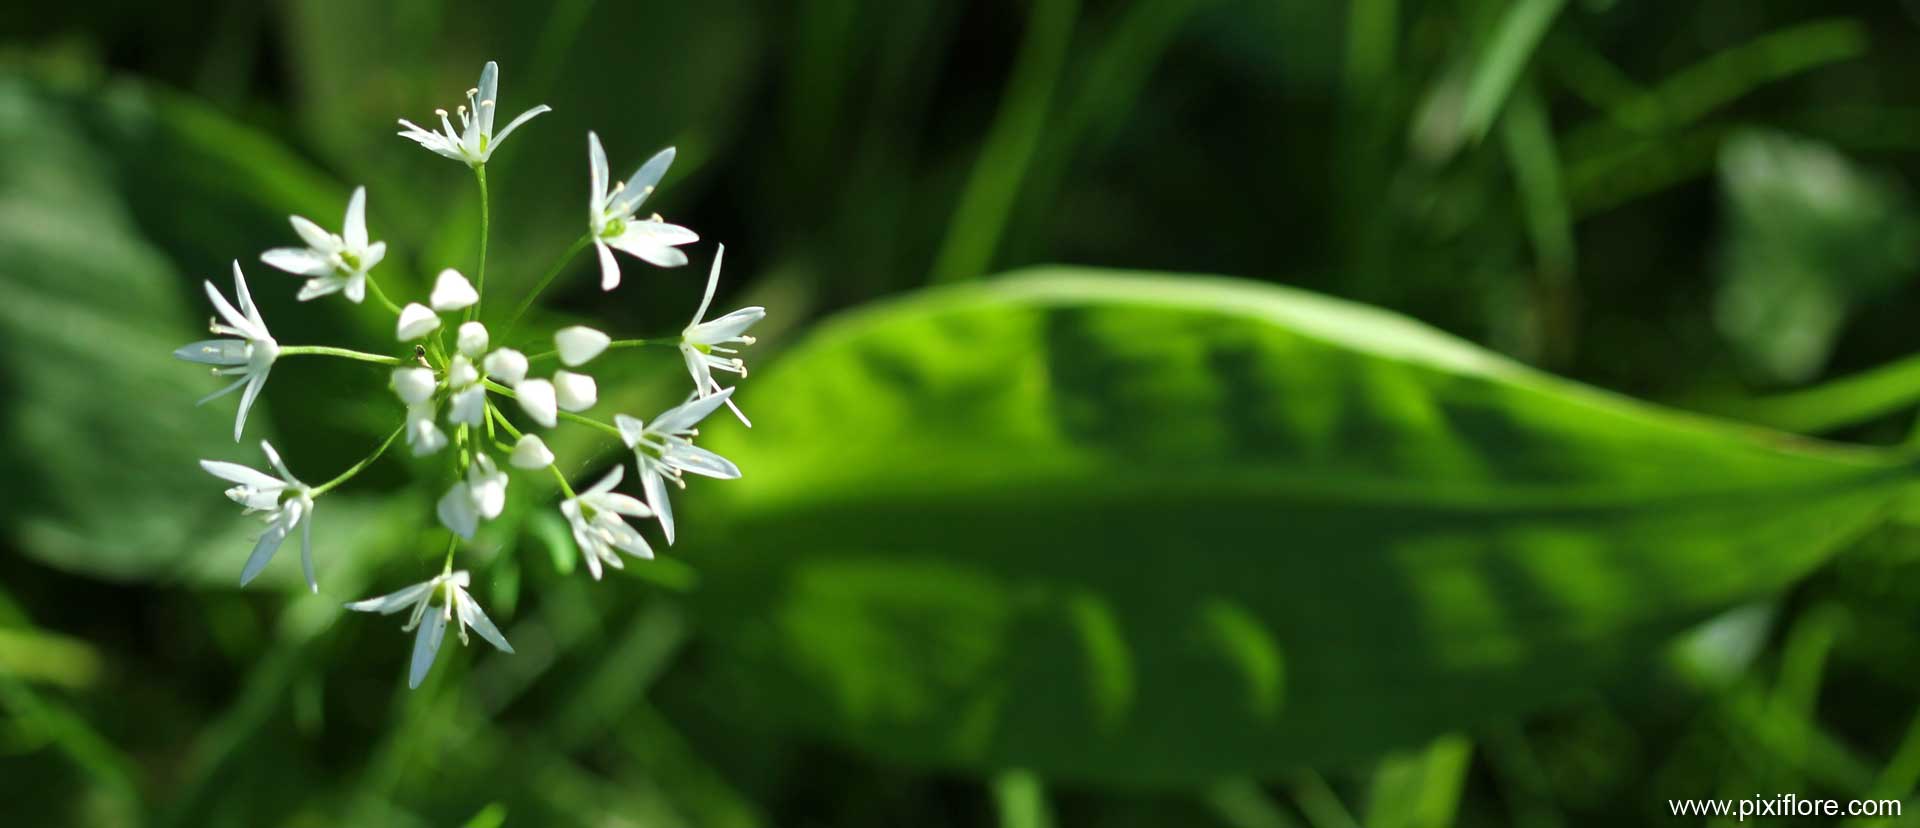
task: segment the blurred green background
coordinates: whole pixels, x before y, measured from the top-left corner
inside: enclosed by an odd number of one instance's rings
[[[1920,172],[1920,3],[1718,0],[1672,5],[1595,0],[671,3],[306,0],[141,5],[77,0],[0,9],[0,707],[0,825],[1433,826],[1669,824],[1672,797],[1912,798],[1920,784],[1920,511],[1914,509],[1920,221],[1910,183]],[[298,213],[334,227],[351,187],[365,184],[388,292],[418,298],[438,268],[474,266],[478,204],[469,173],[392,134],[457,99],[487,58],[503,65],[501,112],[553,105],[494,155],[490,292],[524,290],[583,228],[588,128],[624,174],[662,145],[681,151],[652,208],[704,236],[684,270],[641,269],[608,295],[583,260],[549,294],[548,321],[585,320],[627,337],[672,334],[696,304],[713,241],[730,247],[718,308],[769,306],[739,397],[757,428],[714,422],[702,439],[740,463],[745,480],[689,486],[677,548],[594,583],[579,570],[546,482],[516,477],[513,505],[461,559],[519,654],[451,647],[418,692],[400,680],[409,642],[389,619],[343,615],[340,603],[414,582],[437,565],[436,466],[389,460],[318,506],[321,596],[306,595],[288,559],[244,592],[234,586],[250,533],[195,458],[249,461],[265,435],[312,481],[359,458],[399,416],[380,369],[283,359],[241,446],[228,440],[231,399],[193,408],[212,381],[167,354],[202,334],[200,284],[239,259],[280,342],[392,349],[378,308],[292,301],[294,282],[256,263]],[[652,414],[685,393],[678,356],[630,351],[596,362],[603,413]],[[562,428],[554,446],[578,481],[620,461],[618,446]]]

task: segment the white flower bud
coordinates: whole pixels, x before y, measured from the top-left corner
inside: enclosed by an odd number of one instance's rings
[[[426,402],[433,394],[437,384],[432,370],[423,367],[397,368],[392,373],[390,386],[400,399],[410,406]]]
[[[509,386],[518,385],[525,377],[528,367],[528,360],[521,352],[508,348],[500,348],[487,355],[482,362],[482,366],[487,376]]]
[[[439,328],[441,323],[439,317],[428,307],[415,303],[410,303],[402,309],[397,322],[396,336],[403,342],[418,339]]]
[[[479,359],[486,350],[489,340],[488,330],[479,322],[471,321],[461,325],[457,332],[456,344],[459,351],[470,358]]]
[[[552,381],[556,394],[557,404],[563,411],[578,412],[591,408],[597,401],[597,385],[592,376],[561,370],[555,373]]]
[[[448,370],[448,386],[453,389],[463,389],[479,381],[480,375],[473,365],[471,360],[463,355],[456,355],[452,360]]]
[[[540,437],[534,434],[524,434],[515,445],[509,457],[510,464],[517,468],[526,469],[541,469],[553,464],[554,456]]]
[[[522,409],[534,420],[543,427],[552,428],[557,422],[557,405],[555,388],[552,383],[544,379],[528,379],[518,384],[515,390]]]
[[[605,350],[612,341],[608,335],[597,330],[581,326],[573,326],[559,330],[555,335],[555,341],[561,362],[569,367],[576,367],[589,361]]]
[[[477,292],[466,278],[455,269],[447,268],[439,274],[429,298],[433,308],[440,311],[452,311],[464,309],[476,303],[479,297]]]

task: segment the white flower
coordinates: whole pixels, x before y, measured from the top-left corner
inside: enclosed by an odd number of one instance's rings
[[[570,326],[556,332],[554,338],[558,355],[562,363],[569,367],[578,367],[593,359],[605,350],[611,342],[611,338],[603,332],[583,326]]]
[[[401,310],[396,325],[396,337],[403,342],[418,339],[439,328],[441,324],[439,317],[429,307],[416,303],[410,303]]]
[[[596,134],[589,132],[590,174],[590,231],[599,257],[603,290],[611,290],[620,283],[620,270],[611,250],[618,249],[659,267],[677,267],[687,263],[687,256],[675,247],[698,241],[698,236],[688,228],[666,223],[657,215],[647,219],[638,219],[635,214],[669,168],[675,154],[673,147],[663,150],[652,157],[624,184],[610,182],[606,155]]]
[[[496,134],[494,129],[499,70],[496,62],[490,61],[483,68],[477,88],[467,91],[467,104],[456,107],[462,128],[456,132],[445,109],[435,110],[441,121],[442,131],[437,132],[425,129],[405,119],[398,120],[407,129],[397,134],[415,141],[441,156],[475,167],[485,164],[494,150],[520,125],[540,114],[550,111],[547,105],[538,105],[522,113]]]
[[[476,321],[471,321],[462,324],[457,330],[456,339],[457,349],[463,354],[473,359],[480,359],[486,350],[489,343],[489,334],[484,325]]]
[[[559,369],[553,376],[552,383],[555,390],[557,406],[562,410],[577,413],[591,408],[597,401],[597,384],[591,376]]]
[[[360,186],[353,192],[346,210],[342,234],[336,235],[330,233],[302,216],[290,216],[291,224],[308,247],[304,248],[277,248],[262,254],[261,260],[270,266],[308,279],[296,297],[303,301],[341,291],[351,302],[360,303],[365,297],[367,273],[383,259],[386,248],[385,242],[369,242],[365,219],[366,189]]]
[[[441,271],[430,294],[429,303],[434,310],[447,312],[465,309],[480,300],[478,293],[467,279],[455,269],[448,268]]]
[[[557,407],[556,390],[552,383],[544,379],[527,379],[517,385],[515,391],[521,407],[532,419],[543,427],[552,428],[557,424]]]
[[[434,662],[448,623],[457,617],[459,621],[458,631],[463,645],[470,642],[466,631],[469,627],[497,649],[510,654],[514,652],[504,637],[467,591],[470,581],[469,572],[462,570],[446,573],[390,594],[344,605],[350,610],[391,614],[410,607],[413,611],[402,632],[417,631],[409,667],[409,688],[417,688]],[[436,595],[442,596],[439,611],[427,613]]]
[[[721,387],[711,374],[715,370],[735,373],[745,378],[747,371],[743,361],[731,355],[739,352],[729,345],[751,346],[756,341],[744,332],[767,314],[764,308],[756,306],[739,309],[713,320],[701,322],[715,294],[725,246],[720,244],[713,263],[703,300],[683,334],[679,347],[694,382],[697,394],[703,398],[717,394]],[[751,427],[751,423],[734,403],[728,400],[727,405],[744,425]]]
[[[612,491],[622,478],[624,468],[617,466],[599,482],[577,496],[563,501],[560,507],[570,526],[574,538],[593,578],[597,580],[602,577],[602,563],[623,569],[623,562],[615,549],[645,559],[653,559],[654,553],[642,535],[624,521],[622,516],[641,518],[651,517],[654,513],[647,505],[630,496]]]
[[[538,435],[525,433],[516,443],[509,457],[510,464],[517,468],[533,470],[545,468],[554,462],[555,457]]]
[[[202,404],[245,386],[234,427],[234,440],[238,442],[251,407],[268,378],[271,367],[279,353],[279,346],[270,334],[253,301],[237,261],[232,265],[239,309],[228,303],[211,282],[204,283],[206,293],[225,324],[217,319],[209,323],[212,333],[239,339],[218,339],[195,342],[177,349],[172,353],[177,359],[217,366],[212,372],[218,376],[239,376],[233,383],[201,399]]]
[[[447,374],[447,385],[451,392],[448,421],[455,424],[479,425],[485,420],[486,387],[479,382],[480,375],[466,355],[457,353],[451,361]]]
[[[504,509],[508,475],[499,469],[489,456],[480,452],[475,452],[465,480],[455,484],[437,503],[437,515],[443,524],[463,538],[471,540],[481,520],[496,519]]]
[[[432,369],[423,367],[396,368],[391,374],[390,387],[403,402],[410,406],[418,405],[427,401],[431,398],[438,384]]]
[[[486,375],[511,387],[519,385],[525,377],[528,367],[528,359],[519,351],[509,348],[499,348],[488,354],[482,361],[482,368]]]
[[[269,527],[257,540],[254,548],[243,568],[240,580],[242,586],[247,585],[262,571],[294,528],[302,528],[302,566],[311,591],[318,593],[311,553],[311,516],[315,505],[311,489],[292,475],[272,446],[263,440],[261,447],[279,478],[242,465],[221,461],[201,460],[200,465],[209,473],[236,484],[225,492],[226,496],[243,506],[247,514],[263,512]]]
[[[741,476],[740,470],[731,462],[713,452],[692,445],[691,438],[697,434],[694,427],[729,398],[735,389],[728,388],[708,397],[695,396],[687,402],[663,412],[651,424],[625,415],[616,415],[616,424],[626,445],[634,451],[638,470],[647,502],[657,514],[669,543],[674,543],[674,524],[665,484],[670,481],[684,488],[683,471],[721,479],[734,479]]]
[[[416,456],[426,456],[434,453],[447,445],[447,436],[435,425],[436,407],[430,400],[408,406],[406,425],[406,440]]]

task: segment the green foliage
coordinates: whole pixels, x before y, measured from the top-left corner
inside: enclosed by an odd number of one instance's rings
[[[1911,276],[1920,259],[1920,221],[1902,191],[1879,176],[1859,169],[1830,147],[1776,133],[1748,132],[1731,137],[1721,150],[1720,171],[1730,222],[1714,319],[1754,372],[1770,382],[1802,382],[1818,374],[1851,311],[1863,303],[1882,298]]]
[[[755,710],[891,757],[969,768],[1019,767],[1086,781],[1174,784],[1352,759],[1468,722],[1524,713],[1572,689],[1634,669],[1637,649],[1735,603],[1779,590],[1875,523],[1913,474],[1906,461],[1698,420],[1551,378],[1391,314],[1290,290],[1219,279],[1050,270],[907,299],[828,323],[760,378],[752,439],[716,429],[714,446],[752,471],[744,481],[701,502],[731,531],[699,549],[706,582],[695,604],[724,644],[732,687],[752,689]]]

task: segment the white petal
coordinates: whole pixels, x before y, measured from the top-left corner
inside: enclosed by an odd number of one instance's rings
[[[421,338],[439,327],[441,323],[439,317],[428,307],[415,303],[411,303],[402,309],[397,322],[396,333],[398,339],[403,342]]]
[[[515,445],[509,457],[510,464],[517,468],[533,470],[545,468],[553,463],[555,457],[541,438],[537,435],[528,433],[522,436]]]
[[[366,188],[362,186],[355,189],[350,198],[345,214],[342,237],[347,248],[354,251],[360,251],[366,248],[368,240],[365,217]]]
[[[433,370],[422,367],[397,368],[392,372],[390,386],[400,399],[410,406],[424,403],[432,397],[437,385]]]
[[[434,579],[416,584],[386,595],[350,603],[343,605],[350,610],[390,614],[411,607],[425,597],[428,592],[439,584]]]
[[[693,315],[691,325],[697,327],[705,315],[715,293],[724,255],[724,244],[719,244],[710,271],[702,301]]]
[[[591,376],[559,369],[554,375],[552,381],[556,394],[556,402],[560,409],[576,413],[589,409],[597,403],[597,384]]]
[[[447,383],[450,388],[463,388],[479,381],[480,375],[478,370],[474,366],[472,360],[463,354],[456,354],[451,361],[447,374]]]
[[[442,613],[435,611],[429,611],[428,616],[417,630],[409,668],[409,689],[417,688],[424,679],[436,658],[437,652],[444,638],[446,620]]]
[[[609,175],[607,160],[601,143],[596,133],[589,131],[590,182],[590,224],[596,225],[604,214]]]
[[[522,382],[515,389],[521,407],[528,415],[543,427],[551,428],[557,423],[557,402],[555,388],[549,381],[542,379],[530,379]]]
[[[267,373],[250,373],[238,407],[234,432],[234,438],[237,443],[240,439],[247,419],[251,409],[267,379]]]
[[[471,540],[477,528],[480,516],[469,487],[465,481],[454,484],[439,500],[436,506],[436,512],[439,519],[447,528],[464,539]]]
[[[709,450],[688,444],[671,445],[663,459],[671,465],[683,471],[720,479],[738,479],[742,474],[736,465],[717,454]]]
[[[595,499],[594,505],[598,508],[627,516],[639,518],[653,517],[653,511],[643,502],[631,496],[616,492],[605,492]]]
[[[612,491],[624,477],[624,466],[615,466],[602,478],[590,487],[580,493],[580,499],[585,500]]]
[[[611,342],[611,338],[603,332],[583,326],[571,326],[557,331],[554,338],[561,361],[569,367],[577,367],[591,360],[603,352]]]
[[[327,257],[310,249],[304,248],[275,248],[261,254],[261,261],[272,267],[292,274],[311,277],[324,275],[332,272],[333,266]]]
[[[194,342],[173,350],[173,356],[178,359],[202,364],[227,366],[247,364],[249,360],[247,353],[247,342],[236,339],[217,339]]]
[[[240,580],[241,586],[245,586],[257,577],[277,551],[292,527],[286,521],[276,518],[267,528],[264,534],[258,540],[243,568]]]
[[[498,101],[498,90],[499,68],[496,62],[488,61],[484,66],[476,87],[476,102]],[[491,135],[493,123],[490,115],[483,118],[479,111],[473,114],[478,121],[482,132]],[[492,106],[485,109],[491,110]]]
[[[482,367],[486,375],[504,384],[511,386],[517,385],[523,380],[528,369],[528,360],[521,352],[508,348],[500,348],[487,355],[482,361]]]
[[[651,428],[653,432],[661,434],[671,434],[685,432],[707,417],[730,397],[734,389],[728,388],[709,396],[698,397],[664,412],[655,418]]]
[[[522,113],[514,119],[504,128],[493,134],[489,148],[489,153],[502,142],[518,127],[538,115],[551,111],[550,107],[543,104],[532,108]]]
[[[465,309],[478,301],[479,297],[477,292],[468,280],[457,270],[449,268],[440,272],[430,296],[430,303],[433,309],[441,311],[452,311]]]
[[[726,343],[735,340],[753,325],[765,317],[766,312],[763,307],[753,306],[736,310],[716,319],[698,324],[688,331],[686,335],[689,341],[710,345]]]
[[[603,241],[596,238],[594,242],[601,270],[601,285],[603,291],[609,291],[617,287],[620,281],[620,271],[616,260],[610,247]]]
[[[407,439],[415,456],[426,456],[434,453],[446,446],[447,438],[434,422],[435,410],[429,402],[409,407],[407,426]]]
[[[369,271],[383,261],[387,247],[386,242],[373,242],[365,248],[361,255],[360,266],[359,270],[363,273]]]
[[[616,426],[628,448],[633,448],[641,439],[645,431],[643,421],[624,414],[617,414],[615,418]]]
[[[614,200],[612,210],[621,215],[632,215],[654,191],[675,158],[676,148],[669,147],[658,152],[640,167],[628,181],[625,187]]]
[[[653,509],[662,527],[664,533],[670,545],[675,542],[674,520],[664,478],[660,472],[647,466],[643,458],[640,462],[641,467],[640,471],[644,493],[649,506]]]
[[[486,350],[489,343],[488,331],[482,323],[475,321],[471,321],[462,324],[458,329],[456,342],[458,350],[463,354],[473,359],[479,359]]]
[[[606,242],[613,247],[657,266],[669,268],[683,266],[688,260],[685,253],[672,246],[659,242],[643,231],[636,229],[641,225],[649,222],[632,222],[621,236]]]
[[[222,461],[200,460],[200,464],[205,471],[222,479],[263,491],[278,491],[285,488],[285,483],[277,478],[249,467],[240,464]]]
[[[339,244],[332,235],[313,222],[303,217],[297,216],[291,216],[289,220],[296,232],[309,247],[324,255],[335,251]]]
[[[330,273],[312,278],[303,284],[296,297],[300,301],[308,301],[312,299],[342,291],[347,286],[348,282],[345,277]]]
[[[502,634],[471,597],[462,590],[457,593],[459,597],[456,604],[456,611],[463,624],[471,628],[485,640],[500,650],[510,654],[514,652]]]
[[[476,384],[453,394],[449,401],[448,422],[458,425],[462,424],[472,426],[482,425],[485,418],[485,387]]]

